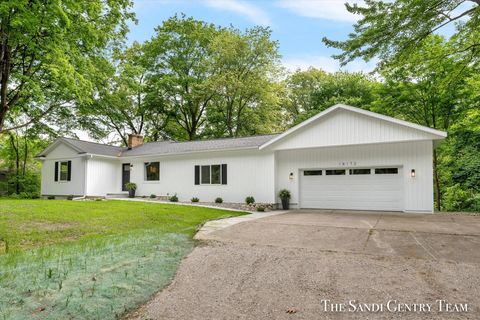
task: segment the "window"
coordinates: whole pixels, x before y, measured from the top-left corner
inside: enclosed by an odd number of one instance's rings
[[[337,169],[335,170],[326,170],[326,175],[344,175],[346,174],[346,170],[341,169]]]
[[[306,176],[313,176],[322,175],[322,170],[304,170],[303,175]]]
[[[145,181],[159,181],[160,179],[160,173],[159,162],[146,162],[145,165]]]
[[[221,182],[221,166],[219,165],[212,165],[211,168],[211,184],[220,184]]]
[[[66,162],[60,162],[60,170],[59,175],[60,179],[58,180],[63,181],[68,181],[68,162],[64,161]]]
[[[375,174],[398,174],[398,168],[375,168]]]
[[[227,183],[227,164],[218,164],[214,165],[194,165],[194,184],[197,185],[203,184],[208,185],[210,184],[215,185],[221,185],[219,184],[226,185]]]
[[[350,169],[349,172],[350,175],[360,175],[371,174],[371,169]]]
[[[62,182],[71,181],[71,161],[57,161],[56,163],[55,161],[54,176],[54,181],[58,182],[58,181]]]
[[[201,183],[204,184],[210,184],[210,167],[209,165],[207,166],[201,166]]]

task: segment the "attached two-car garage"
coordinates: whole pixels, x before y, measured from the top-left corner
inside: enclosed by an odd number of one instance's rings
[[[404,209],[403,202],[403,192],[402,171],[401,167],[369,167],[355,168],[319,169],[306,169],[300,171],[300,208],[334,209],[375,210],[402,211]]]

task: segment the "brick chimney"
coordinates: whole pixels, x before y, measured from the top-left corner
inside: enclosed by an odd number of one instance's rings
[[[128,139],[128,149],[131,149],[135,147],[143,144],[143,137],[142,135],[134,134],[129,134]]]

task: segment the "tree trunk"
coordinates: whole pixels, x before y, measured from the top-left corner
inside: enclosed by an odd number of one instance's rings
[[[436,208],[439,212],[441,209],[441,193],[439,177],[438,168],[438,161],[437,152],[434,148],[433,153],[433,163],[434,181],[434,185],[436,204]]]
[[[15,190],[17,194],[20,192],[20,185],[19,181],[20,169],[20,157],[18,147],[19,146],[15,144],[15,139],[14,135],[10,132],[9,131],[10,138],[10,142],[15,153]]]

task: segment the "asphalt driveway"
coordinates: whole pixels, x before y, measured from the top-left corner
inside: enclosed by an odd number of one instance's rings
[[[347,318],[384,319],[480,319],[480,217],[448,215],[423,215],[365,212],[300,210],[238,224],[211,233],[182,263],[172,284],[154,297],[152,301],[129,316],[136,319],[343,319]],[[368,312],[366,306],[383,305],[384,311]],[[404,304],[418,307],[415,311],[405,311]],[[430,309],[419,308],[419,304],[431,304]],[[451,304],[451,311],[445,312],[445,303]],[[342,304],[346,304],[345,311],[340,311]],[[349,305],[354,299],[355,310]],[[392,301],[387,310],[388,301]]]

